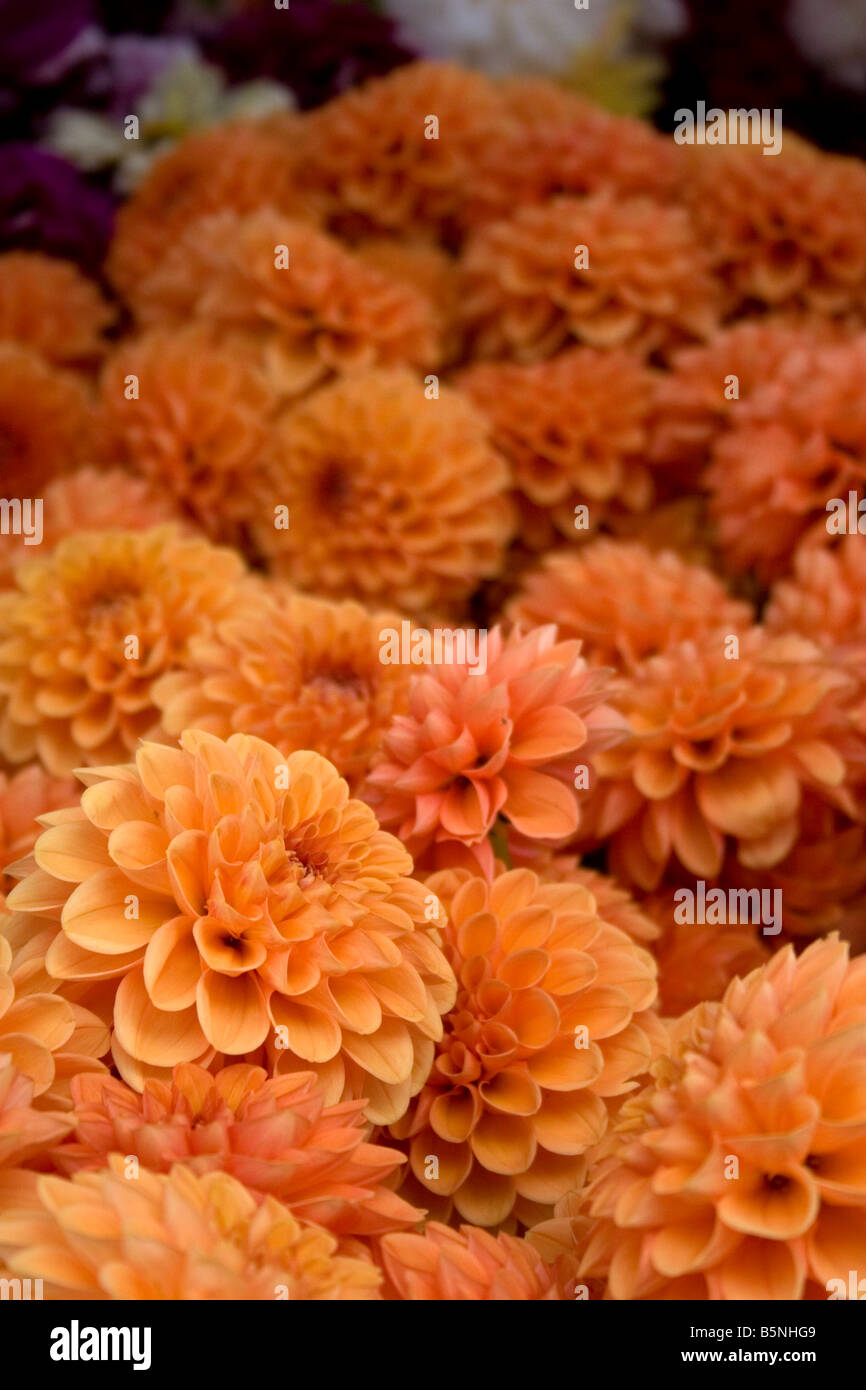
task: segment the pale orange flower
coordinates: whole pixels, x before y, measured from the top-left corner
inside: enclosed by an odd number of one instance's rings
[[[510,832],[507,838],[509,854],[514,867],[525,867],[534,871],[543,883],[568,883],[579,884],[590,892],[595,900],[597,913],[603,921],[618,928],[639,945],[655,941],[660,936],[660,929],[636,899],[611,876],[589,868],[576,861],[573,855],[558,852]]]
[[[835,548],[803,549],[794,558],[793,574],[773,585],[763,619],[768,629],[779,632],[796,631],[835,651],[838,657],[848,660],[858,667],[866,665],[866,554],[859,532],[841,538]]]
[[[6,873],[8,866],[30,852],[39,833],[38,817],[47,812],[74,804],[78,798],[77,785],[70,779],[59,779],[49,776],[37,762],[10,774],[0,771],[0,912],[5,906],[5,896],[14,885],[15,880]]]
[[[632,671],[642,661],[682,642],[700,638],[708,627],[722,627],[729,632],[741,632],[754,618],[749,604],[729,596],[722,581],[707,568],[689,563],[671,551],[653,553],[641,544],[602,538],[574,552],[555,552],[545,557],[540,567],[524,577],[520,590],[505,610],[513,620],[524,625],[556,622],[562,639],[580,639],[587,662]]]
[[[862,1163],[866,1121],[862,1080],[866,1027],[866,958],[849,962],[847,948],[833,936],[810,946],[799,958],[789,946],[743,980],[732,981],[720,1002],[699,1005],[676,1024],[672,1036],[674,1056],[655,1064],[655,1081],[624,1106],[607,1154],[597,1165],[589,1188],[588,1211],[596,1225],[582,1252],[581,1274],[608,1276],[607,1297],[614,1299],[782,1300],[826,1298],[838,1278],[847,1292],[849,1271],[858,1269],[866,1240],[866,1180]]]
[[[0,467],[3,477],[3,493],[8,498],[38,498],[49,479],[89,461],[93,443],[93,414],[89,397],[81,377],[48,363],[30,347],[0,341]]]
[[[357,373],[313,394],[289,412],[279,433],[280,456],[256,541],[277,572],[293,583],[327,597],[350,597],[385,606],[396,600],[411,614],[451,608],[465,600],[483,579],[499,573],[512,527],[506,464],[489,444],[484,418],[460,392],[444,387],[438,400],[426,399],[424,385],[407,371],[396,369]],[[274,508],[288,508],[288,527],[277,527]]]
[[[719,874],[727,848],[748,868],[767,868],[779,863],[797,842],[803,793],[809,787],[850,815],[855,809],[849,785],[856,740],[845,704],[856,687],[813,643],[795,635],[774,637],[755,627],[738,635],[716,630],[645,660],[629,677],[617,702],[632,731],[626,741],[599,754],[595,760],[596,777],[581,827],[582,842],[608,842],[609,866],[616,877],[649,891],[658,887],[668,865],[679,863],[687,872],[710,881]],[[725,655],[734,638],[738,643],[736,660]]]
[[[673,888],[665,888],[643,900],[642,908],[661,927],[661,933],[651,948],[658,962],[659,1011],[666,1016],[678,1016],[701,1002],[719,999],[734,977],[745,975],[769,959],[768,938],[761,938],[758,927],[747,922],[735,922],[722,924],[677,922],[674,916],[678,906]]]
[[[717,287],[708,271],[707,257],[685,210],[643,198],[620,200],[606,190],[584,199],[556,197],[541,205],[520,207],[511,217],[482,228],[468,243],[461,261],[463,281],[463,316],[474,358],[506,358],[529,364],[553,356],[574,340],[595,348],[627,347],[646,354],[710,336],[717,326]]]
[[[112,354],[102,376],[99,421],[103,456],[141,474],[216,541],[242,543],[247,525],[261,513],[263,481],[274,456],[274,423],[279,400],[263,374],[236,343],[214,341],[206,326],[193,324],[125,340]],[[130,400],[125,386],[131,373],[137,378],[138,395]]]
[[[207,633],[193,639],[182,669],[159,678],[153,692],[164,730],[177,737],[187,728],[200,728],[226,739],[233,732],[245,732],[265,739],[283,753],[311,748],[329,759],[354,791],[365,777],[394,715],[407,711],[411,666],[380,661],[382,629],[400,627],[400,618],[388,612],[371,612],[353,601],[332,602],[299,594],[275,584],[270,590],[253,595]]]
[[[112,1151],[135,1157],[152,1172],[167,1172],[179,1161],[198,1175],[214,1171],[227,1171],[257,1198],[269,1194],[287,1205],[298,1219],[315,1222],[338,1235],[371,1236],[416,1225],[423,1215],[384,1185],[405,1160],[398,1151],[368,1141],[362,1100],[326,1107],[318,1078],[311,1072],[298,1072],[269,1080],[264,1069],[247,1065],[227,1066],[213,1075],[192,1063],[175,1066],[170,1083],[147,1079],[142,1095],[108,1075],[84,1074],[72,1080],[74,1134],[53,1155],[59,1170],[68,1175],[105,1166]]]
[[[191,636],[231,608],[234,592],[243,573],[241,561],[233,552],[215,548],[203,540],[185,539],[171,527],[158,527],[146,532],[96,531],[66,538],[46,559],[32,560],[16,569],[16,587],[0,594],[0,752],[14,763],[38,756],[53,775],[65,776],[79,766],[123,758],[158,721],[150,689],[156,677],[184,659]]]
[[[383,824],[396,832],[415,858],[438,842],[460,841],[491,854],[485,838],[499,815],[527,837],[554,840],[575,834],[580,818],[580,799],[575,789],[575,770],[621,735],[621,721],[607,703],[611,690],[608,670],[590,670],[580,655],[580,643],[559,641],[554,625],[504,637],[499,627],[485,636],[485,670],[466,661],[440,664],[412,679],[408,715],[398,715],[385,735],[383,752],[374,764],[365,792]]]
[[[38,1110],[33,1106],[34,1084],[28,1077],[17,1070],[9,1054],[2,1051],[2,1034],[0,1034],[0,1169],[15,1168],[44,1153],[66,1135],[72,1127],[72,1119],[59,1111]]]
[[[381,1243],[382,1261],[389,1283],[385,1296],[408,1301],[545,1301],[571,1298],[575,1261],[561,1260],[557,1267],[548,1266],[528,1241],[503,1233],[495,1234],[464,1224],[457,1230],[437,1222],[428,1222],[422,1234],[401,1233],[386,1236]]]
[[[144,742],[133,765],[92,770],[78,812],[50,820],[34,851],[37,870],[9,895],[12,909],[59,916],[62,928],[46,952],[47,971],[62,981],[114,978],[113,1056],[123,1078],[140,1090],[149,1069],[252,1053],[267,1043],[278,1071],[314,1070],[322,1078],[327,1104],[367,1097],[367,1117],[379,1124],[395,1120],[424,1082],[456,986],[441,951],[425,888],[411,877],[412,860],[396,839],[380,830],[370,808],[353,799],[332,765],[312,751],[283,755],[259,739],[236,733],[227,742],[190,729],[177,749]]]
[[[89,368],[98,361],[105,349],[104,334],[114,316],[95,284],[86,278],[74,264],[34,252],[8,252],[0,256],[0,339],[28,346],[48,362],[63,366]]]
[[[632,1089],[633,1078],[646,1070],[653,1056],[655,1031],[652,1020],[642,1026],[656,995],[655,965],[650,954],[618,929],[599,919],[593,895],[579,883],[544,883],[526,868],[503,873],[490,883],[464,869],[434,874],[427,882],[447,909],[446,952],[458,978],[458,994],[426,1084],[391,1133],[407,1141],[414,1180],[437,1196],[449,1197],[462,1218],[487,1227],[554,1203],[581,1181],[584,1152],[602,1138],[608,1124],[608,1105]]]
[[[177,1164],[168,1175],[141,1170],[135,1182],[125,1177],[123,1155],[114,1154],[103,1171],[80,1173],[70,1180],[44,1175],[35,1180],[35,1201],[0,1214],[0,1253],[14,1274],[43,1278],[45,1299],[258,1301],[334,1301],[379,1299],[380,1272],[371,1262],[339,1254],[335,1237],[320,1227],[302,1222],[270,1195],[261,1203],[234,1178],[223,1171],[197,1176],[184,1164]],[[143,1231],[147,1237],[143,1258]]]

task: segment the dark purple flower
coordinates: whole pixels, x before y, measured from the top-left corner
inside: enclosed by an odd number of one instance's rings
[[[29,93],[55,89],[100,50],[103,41],[93,0],[0,0],[0,114],[12,114]]]
[[[85,182],[74,167],[64,160],[30,145],[16,142],[0,148],[0,250],[23,248],[74,259],[87,269],[96,270],[102,263],[111,231],[114,203],[109,195]]]
[[[233,81],[245,81],[265,75],[291,87],[301,107],[314,107],[349,87],[413,59],[417,55],[396,40],[394,22],[359,3],[339,3],[335,0],[291,0],[290,10],[277,10],[273,5],[235,15],[202,42],[207,56],[221,65]]]

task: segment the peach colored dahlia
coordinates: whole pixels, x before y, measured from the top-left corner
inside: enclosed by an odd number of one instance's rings
[[[112,321],[113,313],[96,286],[84,276],[74,264],[33,252],[8,252],[0,256],[0,339],[28,346],[48,362],[56,365],[87,368],[95,364],[105,350],[104,333]]]
[[[339,1235],[369,1236],[416,1225],[423,1215],[383,1185],[405,1160],[399,1152],[367,1141],[362,1099],[326,1107],[318,1077],[308,1071],[268,1079],[264,1069],[247,1065],[227,1066],[213,1075],[192,1063],[174,1067],[171,1084],[149,1078],[141,1095],[108,1075],[84,1074],[72,1080],[74,1135],[53,1153],[56,1164],[65,1175],[104,1167],[112,1151],[135,1157],[152,1172],[167,1172],[179,1161],[198,1175],[214,1171],[227,1171],[258,1198],[268,1193],[287,1205],[297,1218],[314,1222]]]
[[[48,480],[89,461],[93,445],[93,414],[87,390],[78,375],[49,364],[31,347],[0,341],[0,469],[6,498],[39,498]]]
[[[527,1241],[505,1233],[493,1234],[465,1224],[457,1230],[437,1222],[428,1222],[422,1234],[401,1233],[386,1236],[381,1243],[382,1262],[390,1287],[385,1296],[408,1301],[548,1301],[570,1298],[574,1275],[574,1261],[561,1260],[556,1268],[548,1265]]]
[[[674,1056],[655,1065],[655,1081],[624,1106],[607,1154],[597,1165],[589,1188],[588,1211],[596,1224],[582,1255],[581,1274],[608,1275],[607,1296],[613,1299],[778,1299],[826,1298],[829,1281],[857,1269],[866,1240],[866,1182],[863,1165],[866,1104],[862,1082],[866,1041],[866,958],[849,961],[846,945],[832,937],[813,944],[798,958],[789,946],[743,980],[733,980],[720,1002],[699,1005],[674,1026]]]
[[[102,1171],[80,1173],[70,1180],[44,1175],[35,1181],[35,1198],[26,1207],[0,1215],[0,1253],[13,1273],[43,1279],[46,1299],[250,1301],[254,1300],[331,1301],[379,1299],[380,1273],[372,1263],[338,1254],[336,1238],[322,1228],[299,1221],[285,1206],[269,1195],[261,1203],[234,1178],[222,1171],[196,1176],[185,1164],[177,1164],[167,1176],[142,1169],[134,1182],[124,1176],[125,1157],[115,1153]]]
[[[33,763],[12,774],[0,773],[0,912],[5,907],[5,896],[14,885],[15,880],[5,873],[10,864],[26,855],[32,849],[39,832],[37,817],[49,811],[74,804],[78,798],[76,784],[70,779],[59,779],[49,776],[38,763]]]
[[[656,996],[655,964],[649,953],[599,917],[593,895],[580,883],[545,883],[525,868],[506,872],[490,883],[464,869],[436,873],[427,881],[447,910],[446,952],[458,979],[458,993],[425,1086],[391,1133],[408,1142],[413,1178],[434,1194],[451,1198],[462,1218],[487,1227],[555,1202],[579,1182],[585,1151],[600,1140],[608,1124],[608,1103],[625,1094],[653,1057],[656,1030],[646,1016]]]
[[[288,413],[278,436],[279,455],[261,525],[254,533],[262,552],[282,578],[325,597],[351,597],[382,606],[398,601],[409,612],[439,611],[461,604],[483,579],[498,574],[512,527],[506,464],[489,444],[484,418],[461,393],[443,387],[439,399],[426,399],[424,385],[406,370],[394,369],[355,374],[313,394]],[[288,508],[289,526],[275,526],[276,508]]]
[[[591,671],[580,656],[580,643],[558,641],[556,627],[551,624],[523,633],[517,628],[507,638],[495,627],[486,638],[486,670],[472,672],[468,663],[442,663],[412,678],[408,714],[396,716],[384,739],[383,753],[375,761],[365,793],[384,825],[396,831],[415,858],[435,843],[454,841],[481,846],[500,814],[523,836],[553,840],[575,834],[580,818],[580,799],[575,789],[575,768],[620,736],[622,722],[606,702],[612,690],[607,669]]]
[[[170,526],[143,532],[88,532],[67,538],[45,559],[31,560],[16,570],[16,587],[0,594],[0,752],[14,763],[38,756],[53,775],[64,776],[79,766],[124,757],[157,722],[150,689],[156,677],[184,660],[192,636],[229,609],[244,569],[237,555],[197,539],[185,539]]]
[[[585,199],[558,197],[539,205],[522,207],[510,217],[484,227],[469,241],[462,258],[463,316],[473,355],[477,358],[510,358],[528,364],[554,356],[574,339],[594,348],[626,347],[646,354],[710,336],[717,326],[717,288],[709,273],[707,257],[684,208],[660,205],[646,198],[619,200],[606,190]]]
[[[59,1111],[38,1110],[33,1106],[34,1086],[31,1080],[15,1068],[9,1054],[3,1052],[0,1045],[0,1170],[18,1167],[44,1153],[66,1135],[72,1126],[72,1119]]]
[[[132,765],[92,770],[78,812],[45,830],[34,850],[37,871],[9,895],[11,908],[59,916],[60,928],[46,955],[47,972],[61,980],[116,978],[112,1052],[123,1077],[140,1090],[148,1069],[213,1058],[213,1051],[241,1057],[270,1042],[281,1071],[315,1070],[322,1079],[327,1104],[366,1097],[368,1118],[379,1124],[394,1121],[424,1082],[455,988],[453,974],[439,948],[439,933],[429,920],[435,900],[411,875],[413,861],[396,839],[380,830],[371,809],[350,798],[346,784],[327,760],[312,751],[283,755],[264,741],[237,733],[224,742],[205,732],[188,730],[176,748],[144,742]]]

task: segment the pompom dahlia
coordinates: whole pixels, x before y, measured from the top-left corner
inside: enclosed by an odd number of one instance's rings
[[[79,1299],[248,1301],[252,1300],[329,1301],[377,1299],[381,1274],[372,1263],[338,1254],[336,1238],[322,1228],[299,1221],[283,1204],[269,1196],[261,1203],[237,1180],[223,1171],[197,1176],[181,1163],[167,1175],[141,1170],[135,1182],[126,1179],[123,1155],[114,1154],[105,1170],[81,1173],[71,1180],[46,1175],[36,1179],[33,1205],[0,1215],[0,1252],[12,1273],[45,1279],[44,1297],[54,1300]],[[147,1231],[147,1258],[142,1258],[142,1232]]]
[[[488,834],[499,815],[527,837],[554,840],[574,835],[580,821],[580,797],[575,788],[576,768],[622,735],[621,720],[606,702],[612,691],[607,669],[591,671],[580,656],[580,643],[558,640],[555,625],[504,635],[500,628],[492,629],[485,642],[485,670],[465,663],[442,663],[412,678],[408,715],[398,715],[385,735],[383,751],[374,763],[365,793],[383,825],[397,832],[415,858],[437,844],[458,841],[471,846],[492,866]]]
[[[50,365],[33,348],[9,342],[0,342],[0,463],[3,473],[3,491],[5,496],[18,499],[39,497],[50,478],[90,461],[93,441],[93,418],[90,400],[82,380],[74,373]]]
[[[817,646],[796,635],[773,637],[757,627],[738,635],[716,630],[647,659],[632,672],[616,702],[631,726],[628,740],[597,755],[595,787],[585,808],[580,834],[594,842],[608,841],[610,870],[619,878],[651,892],[659,885],[668,866],[678,863],[689,873],[708,880],[718,876],[727,848],[748,868],[767,868],[779,863],[798,840],[803,792],[809,787],[850,815],[856,810],[849,785],[855,745],[846,708],[855,685]]]
[[[646,354],[710,336],[717,324],[717,288],[709,273],[706,254],[684,209],[643,198],[620,200],[606,190],[587,198],[556,197],[541,205],[522,207],[510,217],[483,228],[468,242],[461,263],[463,282],[463,319],[475,358],[510,358],[526,364],[554,356],[574,339],[595,348],[626,347]]]
[[[191,324],[186,327],[154,331],[126,341],[114,350],[103,371],[99,409],[100,448],[104,457],[140,474],[215,541],[242,542],[248,526],[261,512],[263,480],[273,463],[274,423],[279,401],[264,375],[237,344],[216,340],[204,325]],[[137,379],[137,395],[130,399],[126,388],[131,374]]]
[[[48,362],[63,366],[87,368],[98,361],[105,349],[104,333],[113,318],[112,311],[93,282],[87,279],[74,264],[37,253],[11,252],[0,255],[0,340],[13,341],[30,347]]]
[[[520,590],[507,606],[508,617],[524,625],[555,622],[562,639],[580,639],[582,653],[591,665],[608,665],[631,672],[640,662],[686,640],[698,639],[708,627],[720,626],[733,633],[744,630],[754,618],[749,604],[729,596],[722,581],[708,569],[688,562],[670,550],[655,554],[639,543],[601,538],[573,553],[557,551],[545,557],[540,567],[524,576]]]
[[[74,1134],[52,1156],[65,1175],[106,1167],[111,1152],[137,1157],[143,1166],[154,1172],[167,1172],[179,1161],[198,1175],[214,1171],[228,1172],[259,1198],[268,1193],[286,1204],[297,1218],[314,1222],[339,1235],[370,1236],[414,1226],[423,1215],[383,1184],[406,1161],[398,1151],[367,1142],[362,1100],[326,1107],[317,1076],[303,1071],[271,1079],[262,1068],[244,1065],[227,1066],[213,1075],[192,1063],[175,1066],[170,1082],[146,1080],[143,1095],[108,1075],[84,1074],[72,1080]]]
[[[5,872],[9,865],[29,853],[39,833],[38,817],[52,810],[73,805],[78,799],[77,785],[70,779],[50,777],[38,763],[33,763],[13,774],[0,773],[0,912],[4,908],[6,895],[16,882]]]
[[[388,1281],[385,1296],[407,1301],[538,1301],[561,1300],[571,1297],[574,1278],[574,1260],[562,1259],[555,1267],[547,1263],[528,1241],[505,1233],[494,1234],[468,1225],[453,1229],[441,1223],[430,1221],[422,1234],[396,1233],[385,1237],[381,1243],[381,1258]]]
[[[469,596],[481,580],[499,573],[513,522],[506,465],[489,443],[484,418],[461,393],[443,387],[439,399],[427,399],[423,384],[407,371],[394,369],[355,374],[320,390],[288,412],[278,436],[279,456],[261,526],[254,533],[261,550],[280,576],[324,596],[353,598],[387,606],[399,595],[401,606],[414,613],[454,608]],[[274,508],[288,508],[289,527],[277,529]]]
[[[146,532],[87,532],[67,538],[45,559],[31,560],[17,569],[15,587],[0,594],[0,752],[14,764],[38,756],[52,775],[64,776],[79,767],[123,758],[158,721],[150,690],[156,677],[184,660],[191,637],[229,609],[244,569],[238,556],[197,539],[184,539],[173,527],[158,527]]]
[[[593,895],[579,883],[543,883],[529,869],[504,872],[491,883],[463,869],[435,873],[428,881],[448,912],[445,949],[458,980],[458,994],[425,1086],[391,1133],[408,1141],[414,1179],[437,1196],[450,1197],[461,1217],[483,1227],[555,1202],[580,1182],[585,1151],[600,1140],[608,1123],[607,1101],[625,1094],[652,1060],[655,1029],[641,1026],[656,997],[655,965],[649,953],[598,916]]]
[[[59,979],[117,978],[113,1015],[113,1055],[123,1077],[140,1090],[148,1069],[253,1052],[267,1043],[280,1071],[315,1070],[323,1080],[328,1104],[366,1097],[368,1118],[379,1124],[395,1120],[424,1082],[456,986],[429,917],[428,892],[410,876],[413,863],[400,843],[380,829],[370,808],[352,799],[331,763],[312,751],[284,755],[259,739],[236,733],[226,743],[201,731],[186,731],[178,749],[145,742],[131,765],[89,772],[78,815],[51,826],[36,843],[37,881],[25,879],[9,898],[11,908],[41,911],[47,902],[60,928],[46,956],[47,971]]]
[[[834,937],[813,944],[798,958],[789,945],[745,979],[733,981],[720,1002],[700,1005],[676,1024],[674,1056],[657,1064],[655,1081],[625,1106],[608,1154],[598,1165],[589,1189],[588,1210],[596,1225],[583,1252],[581,1274],[607,1275],[609,1299],[694,1299],[735,1300],[826,1298],[831,1281],[858,1267],[866,1238],[866,1183],[861,1162],[866,1115],[861,1080],[866,1039],[866,959],[849,962],[847,948]]]
[[[371,612],[353,601],[332,602],[299,594],[275,584],[270,591],[254,594],[208,632],[193,640],[182,668],[163,677],[154,686],[154,698],[160,709],[162,726],[170,735],[179,736],[185,728],[200,728],[223,738],[242,731],[264,739],[285,753],[311,748],[329,759],[354,791],[367,772],[394,715],[407,711],[411,666],[380,661],[382,629],[400,627],[400,618],[385,612]]]

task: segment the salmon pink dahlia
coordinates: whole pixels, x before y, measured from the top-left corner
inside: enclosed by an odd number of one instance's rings
[[[85,368],[93,366],[105,351],[104,333],[112,321],[113,313],[95,285],[85,277],[74,264],[33,252],[9,252],[0,256],[0,339],[29,346],[48,362],[56,365]]]
[[[436,1196],[451,1198],[462,1218],[482,1226],[500,1224],[513,1213],[522,1220],[538,1206],[550,1206],[580,1182],[585,1151],[601,1139],[608,1124],[608,1105],[632,1089],[633,1078],[646,1070],[652,1058],[657,1024],[647,1015],[656,997],[655,965],[649,953],[599,917],[593,895],[579,883],[543,883],[529,869],[504,872],[491,883],[463,869],[440,871],[427,881],[447,911],[446,950],[458,980],[458,994],[423,1090],[391,1132],[408,1142],[413,1178]]]
[[[0,1255],[14,1274],[44,1279],[44,1298],[55,1300],[273,1301],[333,1301],[378,1299],[381,1274],[371,1262],[338,1254],[336,1237],[320,1227],[299,1221],[282,1203],[269,1196],[261,1203],[237,1180],[223,1171],[197,1176],[181,1163],[166,1175],[141,1170],[135,1182],[126,1178],[123,1155],[114,1154],[105,1170],[80,1173],[70,1180],[45,1175],[35,1179],[32,1200],[0,1215]]]
[[[423,1215],[383,1184],[405,1160],[396,1150],[367,1142],[362,1099],[326,1107],[319,1082],[313,1073],[299,1072],[271,1079],[262,1068],[246,1065],[229,1066],[212,1075],[192,1063],[174,1067],[171,1083],[148,1079],[142,1095],[108,1075],[82,1074],[71,1081],[74,1133],[52,1156],[64,1174],[105,1167],[112,1151],[135,1157],[150,1171],[167,1172],[179,1161],[198,1175],[215,1171],[227,1171],[259,1199],[268,1193],[287,1205],[299,1219],[313,1221],[339,1235],[371,1236],[416,1225]]]
[[[556,627],[550,624],[522,634],[518,628],[506,638],[498,627],[486,637],[484,670],[465,661],[438,665],[412,679],[408,714],[395,717],[369,778],[366,794],[384,826],[394,829],[415,857],[437,844],[456,840],[476,847],[490,860],[487,836],[500,814],[520,833],[534,839],[556,840],[575,834],[581,816],[575,769],[621,735],[621,720],[605,702],[612,690],[607,669],[591,671],[580,656],[580,643],[558,641]]]
[[[2,470],[4,495],[9,498],[31,498],[43,496],[42,490],[50,479],[89,461],[94,441],[93,411],[87,390],[78,375],[50,364],[29,346],[0,341],[0,466]]]
[[[397,1234],[386,1236],[381,1243],[382,1262],[390,1287],[384,1296],[409,1301],[545,1301],[566,1299],[573,1296],[574,1260],[562,1259],[556,1267],[546,1263],[527,1241],[505,1233],[494,1234],[465,1224],[457,1230],[437,1222],[428,1222],[422,1234]]]
[[[281,1071],[315,1070],[323,1080],[327,1104],[366,1097],[368,1118],[380,1124],[396,1120],[425,1079],[455,988],[453,974],[439,947],[439,934],[429,919],[436,900],[413,878],[410,856],[361,802],[350,800],[347,786],[327,760],[312,751],[283,755],[262,740],[237,733],[224,742],[202,731],[186,731],[176,749],[144,742],[133,765],[92,770],[78,811],[47,829],[35,845],[36,873],[9,896],[11,908],[51,913],[61,926],[45,957],[49,973],[61,980],[116,979],[112,1051],[121,1074],[139,1090],[150,1068],[254,1052],[268,1042]]]
[[[848,1280],[848,1271],[858,1267],[866,1241],[866,1181],[863,1164],[866,1105],[862,1083],[866,1037],[866,957],[849,962],[845,944],[832,937],[813,944],[798,958],[790,945],[744,979],[732,981],[720,1002],[699,1005],[673,1027],[674,1056],[657,1063],[654,1082],[624,1106],[607,1154],[595,1166],[587,1204],[595,1226],[582,1253],[581,1274],[608,1275],[607,1296],[613,1299],[825,1299],[835,1279]]]
[[[158,721],[150,689],[157,676],[184,660],[191,636],[230,608],[243,571],[239,557],[202,540],[182,538],[172,527],[158,527],[146,532],[87,532],[67,538],[46,559],[30,560],[16,570],[16,587],[0,594],[0,752],[14,763],[38,756],[52,774],[64,777],[78,767],[125,756]]]

